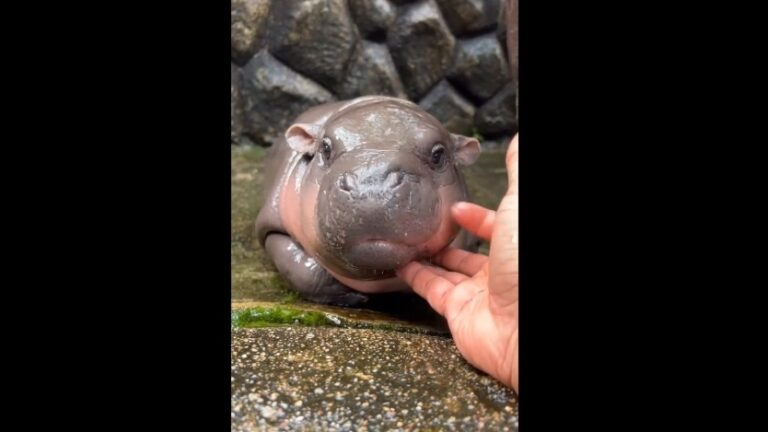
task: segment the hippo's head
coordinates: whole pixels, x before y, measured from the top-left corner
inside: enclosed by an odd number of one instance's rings
[[[342,276],[363,280],[381,279],[393,276],[395,270],[413,260],[429,257],[449,244],[459,231],[452,222],[448,211],[453,203],[468,198],[458,165],[472,164],[480,153],[480,146],[477,140],[448,132],[440,122],[413,103],[398,99],[380,98],[364,100],[343,108],[328,118],[324,125],[294,124],[285,132],[289,145],[307,161],[301,198],[310,210],[301,215],[301,224],[313,224],[311,231],[315,233],[314,247],[316,254],[326,268]]]

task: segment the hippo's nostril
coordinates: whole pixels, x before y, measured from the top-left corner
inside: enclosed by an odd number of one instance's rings
[[[401,184],[405,175],[400,171],[391,171],[387,176],[385,183],[386,186],[391,189],[395,188]]]
[[[340,176],[338,183],[339,188],[344,191],[350,192],[357,188],[356,178],[354,174],[345,173]]]

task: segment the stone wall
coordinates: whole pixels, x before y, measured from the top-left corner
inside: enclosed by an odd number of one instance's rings
[[[508,47],[505,0],[231,0],[231,141],[237,144],[247,139],[261,145],[271,145],[298,114],[315,104],[373,94],[399,96],[415,101],[440,120],[453,132],[469,135],[479,134],[488,139],[510,137],[517,129],[517,81],[516,58],[509,62],[507,52],[516,57],[517,47]],[[509,40],[516,44],[516,30]]]

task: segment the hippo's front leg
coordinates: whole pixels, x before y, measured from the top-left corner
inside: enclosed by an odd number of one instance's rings
[[[304,298],[313,302],[343,306],[356,306],[368,301],[367,296],[343,285],[334,278],[313,258],[306,254],[302,248],[287,235],[283,234],[272,233],[266,238],[265,247],[267,253],[273,261],[280,273],[287,278],[296,291]]]

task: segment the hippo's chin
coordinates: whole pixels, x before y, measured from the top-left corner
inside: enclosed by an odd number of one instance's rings
[[[346,261],[355,266],[364,269],[389,270],[395,270],[418,258],[419,250],[416,246],[385,240],[367,240],[351,245],[344,250]]]

